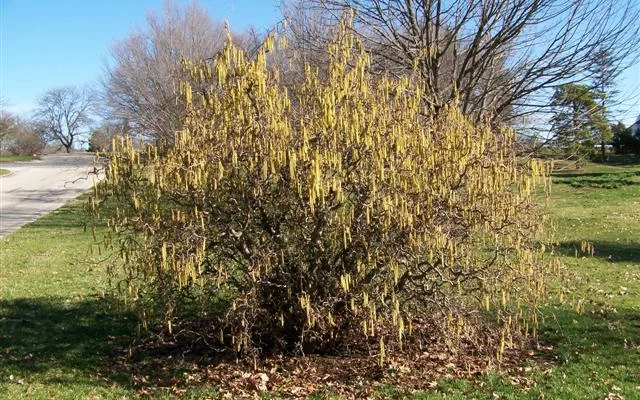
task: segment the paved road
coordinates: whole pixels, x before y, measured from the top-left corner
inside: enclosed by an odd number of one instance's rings
[[[93,178],[90,174],[93,170],[93,156],[86,154],[69,154],[44,156],[40,161],[0,164],[1,168],[11,170],[11,175],[0,177],[0,237],[4,236],[17,230],[23,225],[59,207],[69,200],[75,198],[93,185]]]

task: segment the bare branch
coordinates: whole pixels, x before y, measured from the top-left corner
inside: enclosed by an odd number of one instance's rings
[[[59,142],[68,153],[82,136],[88,133],[88,129],[92,122],[90,114],[95,102],[93,94],[88,89],[81,89],[74,87],[64,87],[48,90],[38,101],[38,107],[35,113],[35,117],[39,126],[48,139]]]

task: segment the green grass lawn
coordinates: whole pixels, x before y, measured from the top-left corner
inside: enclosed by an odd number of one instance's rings
[[[557,226],[558,250],[572,274],[572,298],[585,300],[580,314],[569,305],[547,304],[540,335],[544,344],[553,347],[547,363],[526,361],[517,377],[497,371],[472,381],[457,380],[441,381],[430,392],[409,394],[398,388],[385,387],[378,392],[383,398],[451,399],[640,399],[640,181],[636,178],[640,172],[640,164],[626,163],[609,165],[587,164],[582,170],[559,172],[550,197],[543,205]],[[88,251],[92,238],[84,229],[81,202],[76,201],[0,240],[0,399],[126,399],[141,396],[139,388],[131,382],[130,374],[110,367],[114,352],[126,345],[128,336],[137,324],[108,293],[104,264],[99,263],[102,256]],[[193,387],[181,394],[181,398],[216,398],[216,388]],[[593,243],[594,255],[581,254],[582,241]],[[169,398],[177,396],[168,390],[157,389],[154,398]]]
[[[8,175],[10,172],[9,170],[0,168],[0,176]]]
[[[98,262],[99,258],[89,253],[88,246],[92,237],[85,232],[81,201],[75,201],[11,235],[0,239],[0,398],[18,399],[81,398],[126,398],[131,394],[118,383],[117,377],[101,377],[105,357],[118,339],[131,332],[131,324],[106,295],[105,272]]]
[[[544,344],[553,346],[552,358],[557,362],[550,365],[530,364],[517,379],[502,373],[491,373],[475,382],[461,381],[440,382],[433,392],[412,396],[421,399],[631,399],[640,399],[640,159],[615,158],[608,164],[586,163],[580,170],[559,172],[554,175],[552,193],[543,206],[557,228],[558,251],[571,274],[572,299],[583,299],[582,313],[578,313],[569,305],[549,304],[544,307],[545,317],[541,327],[541,338]],[[594,245],[594,256],[581,253],[581,244],[584,240]]]
[[[26,155],[1,155],[0,158],[0,163],[18,162],[21,161],[31,161],[38,158],[32,156]]]

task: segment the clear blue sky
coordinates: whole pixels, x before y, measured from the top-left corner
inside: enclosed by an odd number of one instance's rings
[[[143,26],[147,11],[161,11],[164,0],[0,0],[0,93],[3,100],[9,103],[9,110],[26,116],[31,111],[38,96],[50,88],[72,85],[94,84],[99,78],[110,47],[115,41],[123,39],[137,26]],[[250,25],[264,31],[281,18],[277,9],[278,0],[199,0],[200,4],[208,9],[213,19],[228,20],[233,28],[240,30]],[[636,64],[620,77],[618,84],[622,104],[617,114],[629,126],[640,112],[640,64]]]
[[[144,26],[147,12],[152,11],[161,13],[164,0],[0,0],[0,93],[10,111],[27,116],[42,93],[51,88],[72,85],[94,84],[98,81],[110,47],[117,41],[125,38],[137,26]],[[233,29],[241,30],[252,25],[262,32],[281,19],[276,7],[278,0],[199,0],[199,4],[208,10],[214,20],[228,20]],[[182,0],[177,3],[190,3]]]

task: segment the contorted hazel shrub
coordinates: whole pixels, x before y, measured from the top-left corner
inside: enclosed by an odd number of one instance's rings
[[[473,125],[452,106],[435,116],[422,102],[423,87],[419,81],[376,76],[369,72],[369,59],[343,25],[327,52],[332,64],[321,79],[312,65],[305,68],[305,83],[290,94],[278,83],[278,72],[267,67],[267,53],[280,43],[269,37],[253,61],[229,42],[213,62],[183,62],[191,83],[181,84],[190,112],[171,146],[148,144],[138,151],[130,139],[115,139],[104,182],[90,203],[99,214],[101,200],[111,195],[121,200],[110,218],[111,244],[120,250],[131,301],[146,305],[145,317],[162,316],[169,332],[187,319],[208,322],[197,326],[214,333],[218,344],[243,352],[258,348],[266,349],[320,351],[346,340],[379,344],[381,359],[415,333],[414,320],[443,322],[452,338],[471,331],[478,312],[497,318],[503,348],[511,332],[531,331],[535,326],[535,307],[543,295],[550,265],[543,263],[544,247],[535,241],[540,222],[530,198],[532,187],[546,183],[545,168],[532,160],[520,166],[512,151],[514,132]],[[189,313],[181,312],[181,298],[195,299],[200,305]]]

